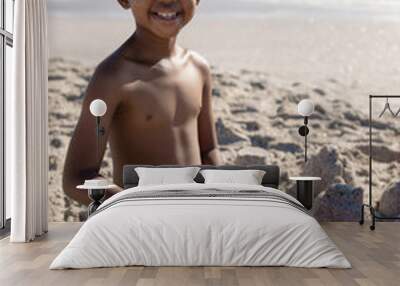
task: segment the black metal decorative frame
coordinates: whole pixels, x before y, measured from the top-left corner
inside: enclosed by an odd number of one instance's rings
[[[376,213],[375,209],[372,205],[372,163],[373,159],[372,144],[372,126],[373,100],[376,99],[396,98],[400,98],[400,95],[370,95],[369,98],[369,203],[361,205],[361,217],[359,222],[361,225],[364,224],[364,211],[365,207],[370,209],[371,216],[372,220],[370,227],[371,230],[375,230],[376,219],[383,220],[391,220],[400,219],[400,217],[383,217]]]

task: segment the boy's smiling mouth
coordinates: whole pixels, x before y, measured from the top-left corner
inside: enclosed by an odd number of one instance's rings
[[[167,22],[173,22],[181,18],[182,16],[182,12],[176,11],[151,11],[150,13],[151,17],[156,18],[154,19],[163,21]]]
[[[150,9],[150,17],[154,20],[161,22],[164,24],[179,24],[183,18],[184,14],[183,12],[184,12],[181,6],[179,1],[156,1],[152,7]]]

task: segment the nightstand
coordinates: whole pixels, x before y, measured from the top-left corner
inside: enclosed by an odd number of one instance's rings
[[[88,207],[88,217],[95,212],[100,205],[101,205],[102,201],[104,198],[108,189],[111,189],[115,187],[115,185],[98,186],[80,185],[76,187],[76,188],[80,190],[87,190],[89,198],[93,201],[92,202]]]
[[[297,200],[301,202],[305,207],[306,209],[310,210],[312,209],[314,196],[313,189],[314,181],[319,181],[322,179],[319,177],[290,177],[290,180],[296,181],[297,185]]]

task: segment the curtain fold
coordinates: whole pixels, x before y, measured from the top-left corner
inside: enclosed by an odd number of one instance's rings
[[[13,93],[6,100],[6,187],[10,189],[12,194],[11,227],[11,233],[10,242],[28,242],[47,231],[48,225],[48,141],[47,100],[48,62],[47,31],[47,15],[46,0],[21,0],[15,2],[14,64],[13,81]]]

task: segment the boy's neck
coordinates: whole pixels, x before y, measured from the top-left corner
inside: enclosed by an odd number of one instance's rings
[[[154,64],[165,58],[169,58],[173,57],[176,53],[176,37],[165,39],[159,37],[153,34],[149,31],[138,26],[135,32],[132,37],[129,45],[135,52],[134,59],[145,63]]]

